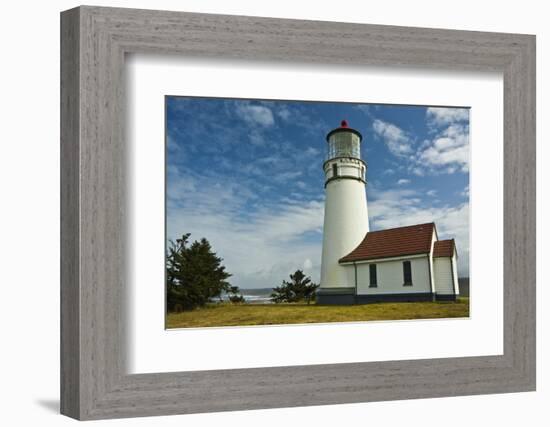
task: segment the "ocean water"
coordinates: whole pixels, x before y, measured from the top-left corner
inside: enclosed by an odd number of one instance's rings
[[[272,289],[241,289],[241,293],[244,298],[246,303],[251,304],[270,304],[272,303],[270,295],[271,295]],[[226,295],[222,296],[223,301],[228,301],[228,297]]]
[[[267,304],[267,303],[271,304],[272,302],[269,296],[261,295],[242,295],[245,299],[246,303],[255,304]]]

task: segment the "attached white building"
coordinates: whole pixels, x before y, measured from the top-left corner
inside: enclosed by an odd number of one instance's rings
[[[457,253],[454,239],[439,240],[434,222],[369,232],[366,192],[366,164],[360,157],[361,133],[348,127],[347,121],[342,121],[341,126],[328,133],[329,154],[324,164],[326,193],[321,276],[321,282],[317,294],[317,304],[356,304],[386,301],[414,301],[455,300],[458,294]]]

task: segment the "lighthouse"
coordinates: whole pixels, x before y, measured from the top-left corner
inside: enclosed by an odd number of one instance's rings
[[[359,245],[369,230],[369,225],[366,192],[366,179],[367,163],[361,159],[361,148],[362,134],[349,126],[347,120],[342,120],[340,126],[330,131],[326,136],[327,146],[327,156],[323,164],[325,193],[325,203],[321,268],[321,280],[317,295],[317,302],[321,304],[325,303],[348,304],[355,300],[356,288],[356,280],[354,271],[340,264],[339,260],[348,254]]]
[[[325,192],[325,205],[320,287],[316,290],[316,304],[364,304],[376,302],[428,301],[455,301],[459,293],[457,270],[458,254],[454,239],[439,240],[435,222],[430,222],[373,231],[369,231],[366,191],[366,164],[361,158],[361,134],[343,120],[338,128],[331,130],[327,135],[327,156],[323,164]]]

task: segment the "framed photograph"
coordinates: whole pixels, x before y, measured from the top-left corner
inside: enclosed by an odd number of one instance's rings
[[[382,320],[469,317],[469,108],[213,98],[167,96],[165,101],[166,151],[167,296],[167,328],[288,324]],[[464,290],[459,296],[459,279]],[[455,304],[431,304],[435,301]]]
[[[61,412],[80,420],[331,404],[535,390],[535,36],[477,32],[82,6],[61,14],[61,248]]]

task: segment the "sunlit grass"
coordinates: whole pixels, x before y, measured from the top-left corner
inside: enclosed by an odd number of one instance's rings
[[[347,306],[326,306],[299,304],[212,304],[202,308],[180,313],[168,313],[166,328],[237,326],[291,324],[386,320],[453,318],[469,316],[469,298],[459,298],[457,302],[417,302],[377,303]]]

